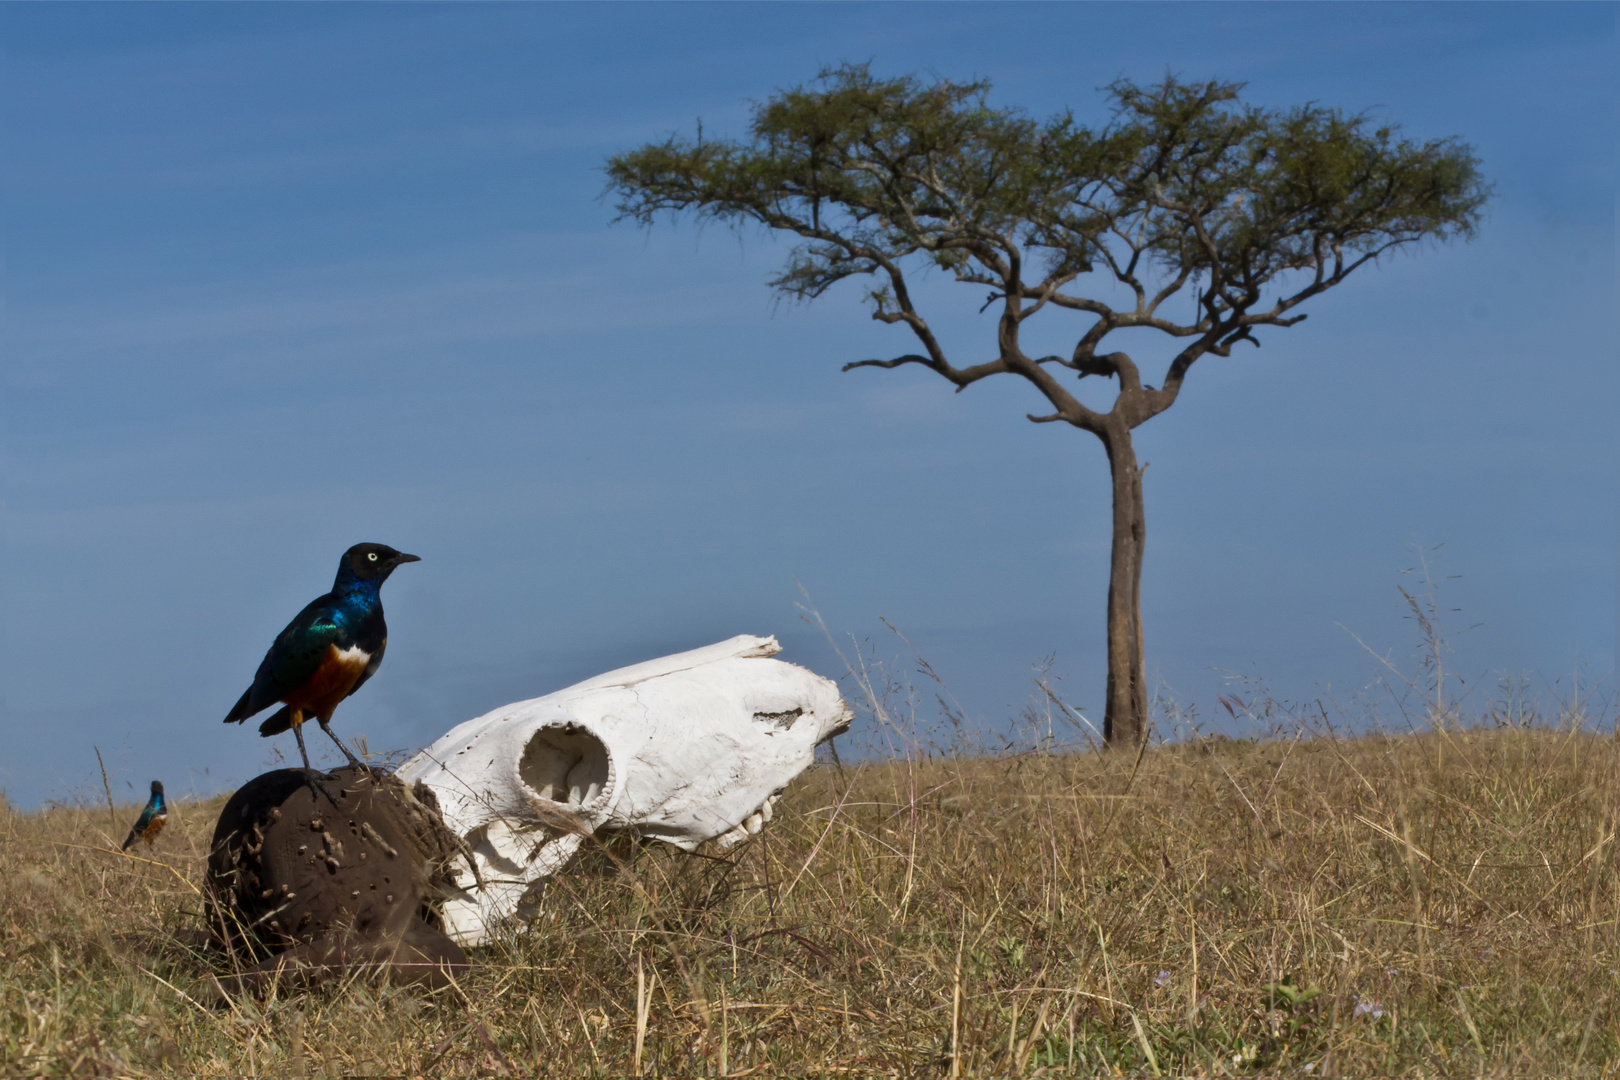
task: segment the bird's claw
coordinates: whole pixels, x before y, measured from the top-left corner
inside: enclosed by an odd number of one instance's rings
[[[319,779],[316,770],[306,768],[305,773],[306,782],[316,797],[323,796],[331,803],[333,807],[337,809],[337,800]]]

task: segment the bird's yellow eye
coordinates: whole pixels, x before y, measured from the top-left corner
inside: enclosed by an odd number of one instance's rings
[[[368,554],[368,560],[374,562],[378,560],[378,555],[374,552]]]

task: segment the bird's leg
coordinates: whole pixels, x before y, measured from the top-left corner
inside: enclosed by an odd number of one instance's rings
[[[363,773],[370,773],[369,768],[358,759],[354,755],[342,741],[331,730],[326,716],[318,714],[316,718],[322,729],[337,745],[340,750],[345,756],[352,767]]]
[[[294,709],[291,713],[291,724],[306,772],[311,772],[312,768],[301,732],[302,710]]]
[[[333,806],[337,805],[336,799],[332,795],[320,782],[315,771],[311,766],[301,731],[301,725],[303,721],[302,710],[293,709],[291,715],[293,731],[304,763],[306,780],[313,793],[324,795]]]

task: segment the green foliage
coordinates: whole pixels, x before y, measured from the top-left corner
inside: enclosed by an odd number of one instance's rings
[[[685,212],[734,225],[755,223],[802,239],[772,284],[786,295],[809,299],[850,276],[876,276],[870,295],[875,319],[909,325],[929,352],[914,358],[961,384],[1017,367],[1017,329],[1024,319],[1049,306],[1093,315],[1071,358],[1047,357],[1086,375],[1119,373],[1096,346],[1115,328],[1145,325],[1189,339],[1182,366],[1208,351],[1223,355],[1258,326],[1295,323],[1294,308],[1386,251],[1422,240],[1472,236],[1489,193],[1472,149],[1454,138],[1412,142],[1394,126],[1312,103],[1277,111],[1243,103],[1238,83],[1164,81],[1149,87],[1121,79],[1107,88],[1113,120],[1095,129],[1064,113],[1042,121],[989,102],[989,83],[875,77],[866,65],[843,65],[757,105],[745,141],[677,136],[614,156],[606,167],[619,215],[642,224]],[[940,268],[1004,305],[997,364],[962,369],[947,362],[907,290],[906,272],[916,265]],[[1127,289],[1135,302],[1121,307],[1073,290],[1094,271],[1105,275],[1104,289]],[[1189,286],[1197,296],[1197,318],[1179,323],[1162,315],[1164,302]]]
[[[1322,991],[1317,988],[1302,988],[1296,985],[1292,976],[1285,976],[1283,980],[1266,986],[1262,992],[1262,1001],[1268,1009],[1284,1009],[1295,1012],[1321,995]]]

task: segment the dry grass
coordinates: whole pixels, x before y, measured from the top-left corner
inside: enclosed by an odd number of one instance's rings
[[[0,1070],[90,1074],[631,1074],[639,1061],[644,1073],[1291,1073],[1599,1073],[1619,1068],[1620,879],[1615,841],[1620,744],[1571,725],[1337,740],[1327,735],[1256,742],[1205,740],[1129,754],[1044,753],[814,769],[795,784],[767,834],[722,858],[682,856],[661,848],[598,850],[554,882],[528,932],[478,954],[483,967],[440,996],[356,983],[317,993],[210,1007],[199,1002],[209,961],[181,944],[197,925],[204,850],[218,803],[183,805],[148,862],[109,852],[134,810],[0,811]]]

